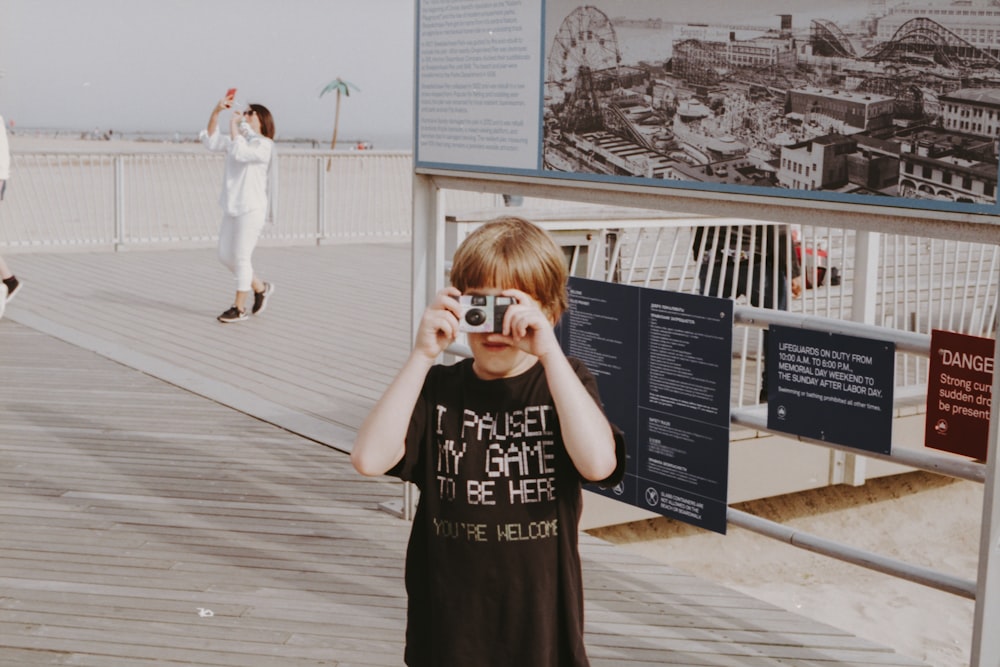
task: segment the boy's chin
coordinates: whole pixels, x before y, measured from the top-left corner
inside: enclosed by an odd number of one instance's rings
[[[532,356],[508,344],[497,346],[480,345],[478,350],[474,350],[474,369],[478,376],[484,379],[493,379],[518,375],[532,366],[535,360]]]

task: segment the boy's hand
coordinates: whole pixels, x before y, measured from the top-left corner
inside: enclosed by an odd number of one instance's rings
[[[414,348],[414,352],[424,355],[432,361],[456,339],[458,332],[460,309],[458,298],[461,294],[455,287],[447,287],[438,292],[434,300],[427,308],[423,314],[417,330]]]
[[[544,361],[545,357],[553,351],[562,352],[554,332],[552,323],[547,315],[529,295],[519,290],[509,289],[501,292],[503,296],[514,297],[518,303],[508,307],[503,324],[503,335],[510,337],[518,347]]]

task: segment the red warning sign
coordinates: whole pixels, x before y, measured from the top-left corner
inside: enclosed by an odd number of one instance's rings
[[[994,340],[942,330],[932,330],[926,409],[925,446],[932,448],[966,456],[985,461],[987,455],[994,362]]]

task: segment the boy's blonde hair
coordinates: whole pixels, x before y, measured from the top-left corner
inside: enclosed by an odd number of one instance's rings
[[[533,297],[553,322],[557,322],[568,306],[566,289],[568,277],[567,261],[563,252],[547,232],[534,224],[520,217],[504,216],[487,222],[475,230],[461,243],[454,256],[450,276],[451,284],[464,293],[468,290],[481,288],[518,289]]]

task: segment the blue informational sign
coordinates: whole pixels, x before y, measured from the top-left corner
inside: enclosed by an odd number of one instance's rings
[[[624,431],[629,454],[625,479],[614,489],[591,490],[638,507],[721,533],[726,529],[733,302],[728,300],[576,278],[569,279],[570,307],[557,332],[566,354],[582,359],[596,377],[607,417]]]
[[[768,428],[877,453],[891,454],[895,349],[894,343],[845,335],[771,325],[769,329],[768,371],[769,385],[768,408]]]

